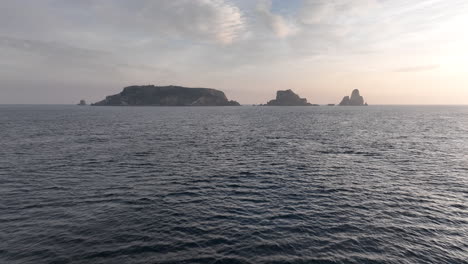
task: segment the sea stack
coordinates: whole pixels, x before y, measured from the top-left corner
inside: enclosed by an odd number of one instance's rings
[[[267,103],[267,106],[310,106],[311,104],[307,102],[307,99],[303,98],[301,98],[291,90],[289,89],[290,90],[281,91],[277,91],[276,99],[272,100]]]
[[[223,92],[218,90],[207,88],[190,88],[178,86],[161,86],[147,85],[145,86],[131,86],[124,88],[121,93],[114,95],[108,96],[103,100],[92,105],[95,106],[239,106],[239,103],[235,101],[229,101]]]
[[[351,97],[347,96],[345,96],[339,105],[342,106],[367,106],[367,103],[365,103],[364,99],[360,94],[359,90],[358,89],[354,89],[356,90],[353,90]]]
[[[83,100],[79,100],[81,101],[76,105],[82,106],[86,106],[87,105],[85,100],[81,99]]]

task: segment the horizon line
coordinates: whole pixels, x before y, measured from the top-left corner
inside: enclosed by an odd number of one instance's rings
[[[75,103],[0,103],[0,106],[15,106],[13,105],[22,106],[28,106],[26,105],[35,106],[33,105],[40,106],[49,106],[47,105],[54,106],[79,106]],[[370,104],[367,106],[468,106],[468,103],[464,104]],[[139,107],[191,107],[189,106],[158,106],[146,105],[136,106]],[[301,107],[309,107],[317,106],[329,106],[326,103],[322,104],[318,104],[312,103],[314,105],[308,106],[298,106]],[[259,103],[253,104],[241,104],[241,106],[262,106],[263,103]],[[125,107],[135,107],[133,106],[122,106]],[[340,106],[338,102],[335,106]],[[91,104],[87,104],[86,106],[91,106]],[[286,107],[284,106],[278,106],[281,107]],[[299,107],[297,106],[291,106],[294,107]],[[199,105],[195,107],[200,107]],[[342,106],[345,107],[347,106]]]

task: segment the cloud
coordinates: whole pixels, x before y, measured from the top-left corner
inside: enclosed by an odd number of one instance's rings
[[[364,16],[379,6],[378,0],[304,0],[304,2],[299,15],[302,22],[309,25],[318,24],[345,24],[354,18]]]
[[[131,35],[137,38],[159,38],[164,37],[176,38],[193,41],[212,42],[223,44],[230,44],[242,37],[246,30],[247,24],[245,17],[241,10],[228,0],[166,0],[154,1],[150,0],[128,1],[105,0],[95,1],[84,0],[80,1],[72,1],[68,0],[60,1],[45,0],[41,1],[23,0],[21,1],[2,1],[0,11],[0,23],[5,26],[0,29],[0,35],[7,35],[26,38],[59,37],[68,37],[74,33],[94,33],[99,32],[106,36],[111,34],[116,36],[120,34],[126,37]],[[68,28],[68,32],[62,29]]]
[[[440,68],[440,65],[436,64],[432,65],[422,65],[406,67],[399,68],[392,70],[395,72],[403,73],[416,72],[420,72],[436,70],[436,69]]]
[[[285,38],[292,35],[296,34],[298,31],[298,27],[291,22],[286,20],[283,16],[276,14],[272,13],[271,10],[272,2],[269,0],[262,0],[258,2],[257,9],[258,12],[263,21],[268,28],[270,30],[274,33],[276,37],[281,38]]]
[[[47,76],[58,76],[57,73],[64,72],[90,71],[94,70],[107,71],[116,63],[116,58],[110,53],[105,51],[82,48],[58,42],[51,42],[14,38],[10,37],[0,36],[0,48],[3,52],[0,55],[0,60],[9,62],[7,66],[0,64],[0,74],[6,71],[9,72],[14,68],[12,75],[43,78]]]
[[[260,90],[272,89],[281,82],[286,86],[295,81],[306,82],[314,72],[321,78],[324,72],[362,72],[372,68],[377,72],[411,72],[436,70],[439,64],[445,66],[440,71],[466,68],[465,48],[468,40],[463,31],[468,25],[468,1],[462,0],[211,0],[142,0],[135,1],[117,0],[30,0],[12,1],[0,0],[0,89],[10,86],[23,90],[55,86],[52,90],[69,89],[65,84],[70,83],[70,87],[113,87],[117,89],[127,84],[138,83],[175,84],[219,87],[241,90],[245,87],[256,88],[251,83],[256,83]],[[106,91],[96,91],[93,95],[104,96]],[[409,62],[408,67],[398,67]],[[269,80],[273,74],[276,81]],[[299,72],[305,73],[299,79]]]
[[[177,73],[163,67],[159,67],[142,64],[135,64],[129,63],[126,59],[107,51],[87,49],[73,46],[66,43],[21,39],[0,36],[0,48],[3,52],[0,55],[0,79],[6,80],[23,79],[30,79],[40,81],[65,81],[86,83],[114,82],[115,78],[124,81],[127,79],[140,80],[145,81],[147,76],[151,76],[166,80],[169,76],[173,76]]]
[[[119,28],[113,28],[119,31],[123,29],[129,32],[133,31],[145,35],[155,37],[173,37],[183,39],[189,39],[199,41],[213,41],[223,44],[230,44],[242,37],[246,30],[246,20],[243,14],[239,8],[230,2],[223,0],[165,0],[159,1],[143,0],[130,6],[126,5],[116,5],[115,1],[107,0],[96,2],[93,8],[96,13],[102,18],[103,22],[109,22],[115,26],[119,26]]]
[[[99,58],[108,53],[107,52],[94,50],[75,47],[70,45],[53,42],[49,42],[34,40],[22,39],[14,38],[10,37],[0,36],[0,47],[6,49],[12,49],[20,51],[31,54],[41,55],[48,58],[53,58],[68,59],[66,58],[80,59]]]
[[[374,38],[381,36],[379,30],[385,31],[387,26],[385,22],[380,21],[376,22],[382,11],[381,3],[376,0],[303,0],[295,13],[295,24],[297,28],[297,34],[293,35],[289,40],[289,44],[293,53],[299,57],[329,56],[350,54],[365,53],[372,51],[375,42]]]
[[[459,20],[466,20],[468,2],[459,0],[417,0],[413,1],[399,0],[386,1],[378,0],[303,0],[302,5],[298,13],[298,24],[301,29],[301,35],[293,40],[295,49],[304,54],[334,54],[338,55],[364,53],[380,53],[387,52],[392,53],[415,52],[422,53],[424,48],[429,53],[434,53],[434,48],[441,47],[454,38],[452,36],[440,37],[454,31],[458,31],[463,23],[457,22],[456,26],[444,25],[456,17],[464,17]]]

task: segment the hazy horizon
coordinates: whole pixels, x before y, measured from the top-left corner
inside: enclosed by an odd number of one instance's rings
[[[291,89],[314,104],[337,104],[354,89],[358,89],[370,105],[468,105],[468,38],[464,32],[468,26],[468,2],[460,0],[416,0],[411,2],[400,0],[271,0],[185,0],[137,1],[110,0],[96,1],[46,0],[40,1],[26,0],[12,1],[0,0],[0,104],[72,104],[84,99],[89,102],[95,102],[111,94],[119,93],[125,86],[148,84],[214,88],[224,91],[229,98],[244,104],[262,104],[274,98],[277,90]]]

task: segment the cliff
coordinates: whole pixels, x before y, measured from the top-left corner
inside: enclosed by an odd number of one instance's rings
[[[342,106],[367,106],[367,103],[365,103],[364,99],[360,94],[359,90],[358,89],[354,89],[356,90],[353,90],[351,97],[347,96],[345,96],[339,105]]]
[[[310,106],[311,104],[307,102],[307,99],[303,98],[301,98],[291,90],[286,90],[284,91],[277,91],[276,99],[272,100],[267,103],[268,106]]]
[[[114,95],[108,96],[103,100],[94,104],[96,106],[239,106],[240,104],[235,101],[229,101],[223,92],[218,90],[206,88],[189,88],[178,86],[160,86],[148,85],[146,86],[132,86],[124,88],[121,93]]]

